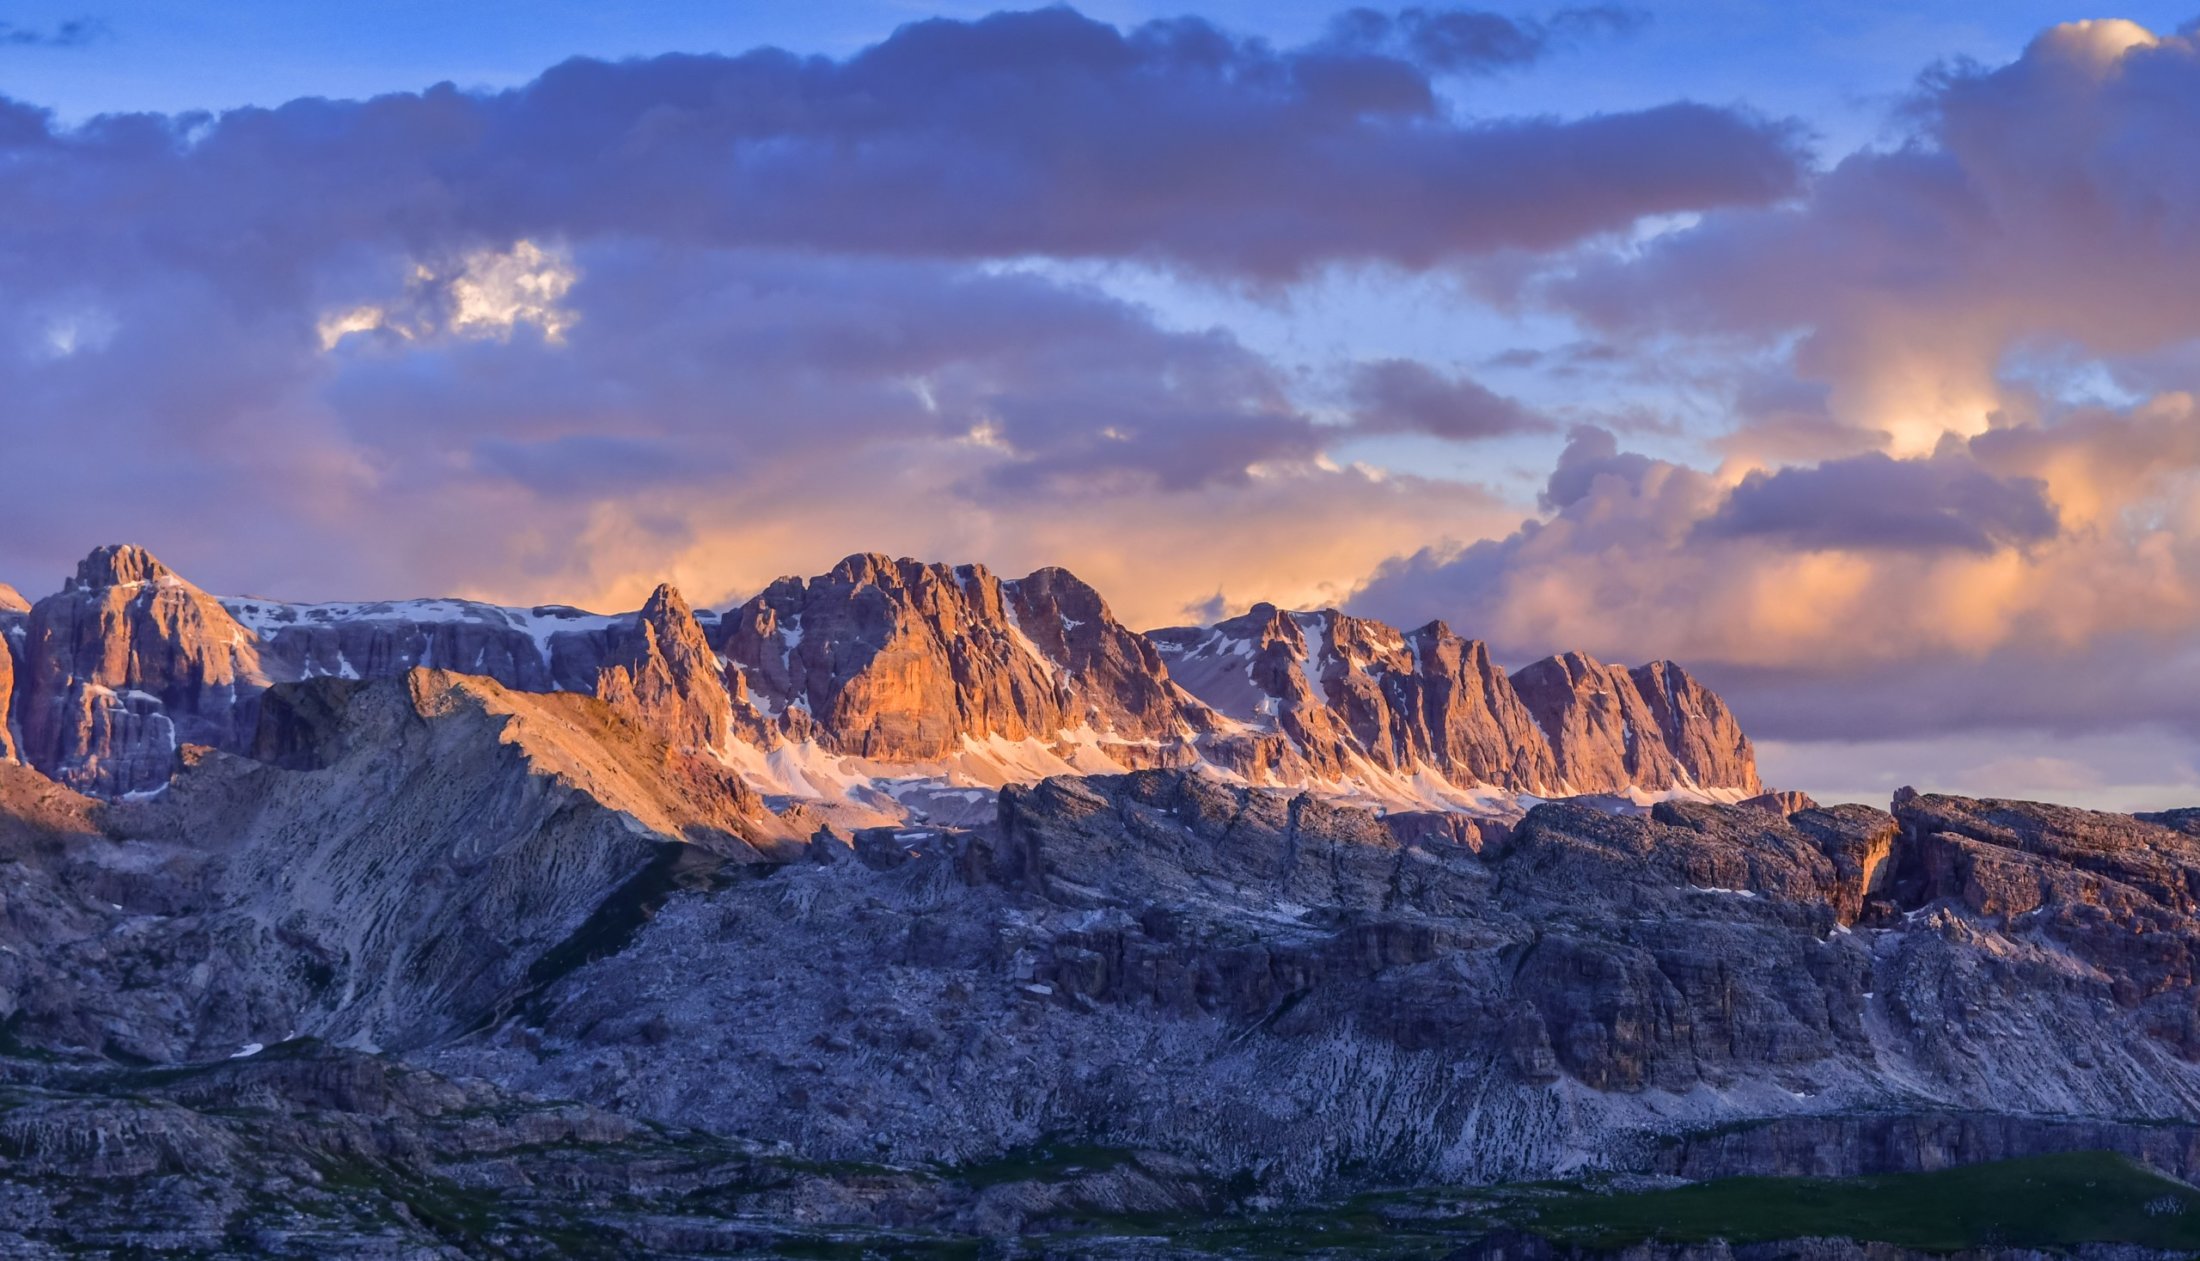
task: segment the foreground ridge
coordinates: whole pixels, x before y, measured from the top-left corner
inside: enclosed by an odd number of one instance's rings
[[[2200,1173],[2196,813],[2129,816],[1938,795],[1792,812],[1673,800],[1634,815],[1560,801],[1469,847],[1315,793],[1262,790],[1182,767],[1006,786],[981,827],[894,826],[843,834],[776,812],[723,761],[664,737],[621,697],[516,692],[484,677],[416,669],[399,679],[278,683],[261,696],[255,758],[193,746],[166,792],[124,801],[82,796],[24,766],[0,766],[0,858],[10,881],[0,932],[1,1049],[0,1182],[12,1229],[222,1255],[388,1255],[479,1221],[522,1256],[564,1238],[663,1255],[768,1254],[825,1238],[896,1254],[959,1239],[1060,1236],[1066,1254],[1142,1256],[1128,1220],[1258,1224],[1281,1208],[1390,1187],[1379,1235],[1544,1256],[1653,1229],[1660,1201],[1520,1199],[1502,1183],[1595,1174],[1630,1192],[1734,1175],[1856,1177],[2093,1151],[2118,1155],[1981,1173],[1976,1184],[2108,1187],[2134,1213]],[[683,655],[655,635],[623,658],[645,677]],[[2037,1218],[2043,1244],[2085,1240],[2082,1224]],[[1942,1239],[1917,1222],[1876,1223],[1895,1241]],[[1224,1236],[1170,1255],[1242,1255]]]

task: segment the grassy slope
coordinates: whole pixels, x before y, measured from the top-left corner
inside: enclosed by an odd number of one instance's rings
[[[2130,1242],[2168,1249],[2200,1249],[2200,1192],[2111,1153],[2072,1153],[1985,1164],[1928,1173],[1848,1179],[1740,1178],[1622,1196],[1566,1192],[1534,1206],[1522,1224],[1546,1234],[1595,1245],[1615,1245],[1644,1239],[1758,1241],[1815,1236],[1844,1236],[1940,1252],[1991,1244],[2063,1246],[2089,1242]]]
[[[1737,1243],[1843,1236],[1939,1253],[1990,1245],[2054,1248],[2089,1242],[2126,1242],[2169,1251],[2200,1251],[2200,1192],[2113,1154],[2089,1152],[2038,1157],[1927,1173],[1849,1179],[1739,1178],[1646,1192],[1606,1193],[1573,1183],[1369,1194],[1344,1204],[1242,1218],[1201,1221],[1162,1217],[1094,1223],[1100,1236],[1141,1235],[1222,1256],[1435,1258],[1476,1237],[1509,1227],[1600,1250],[1652,1240],[1686,1243],[1718,1238]]]

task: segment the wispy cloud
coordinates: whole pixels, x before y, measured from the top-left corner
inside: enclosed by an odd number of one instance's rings
[[[34,28],[0,20],[0,47],[81,48],[109,38],[111,33],[105,23],[97,19],[85,17],[62,21],[48,28]]]

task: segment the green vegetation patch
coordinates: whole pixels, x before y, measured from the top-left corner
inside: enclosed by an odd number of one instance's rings
[[[1136,1161],[1135,1153],[1121,1149],[1062,1142],[1045,1142],[1029,1147],[1010,1151],[993,1160],[970,1165],[941,1168],[941,1174],[977,1189],[1000,1184],[1027,1181],[1052,1181],[1088,1173],[1104,1172]]]
[[[1615,1247],[1644,1240],[1757,1242],[1812,1237],[1847,1237],[1931,1251],[1953,1251],[1991,1245],[2062,1247],[2094,1242],[2123,1242],[2163,1249],[2200,1249],[2200,1192],[2110,1152],[2083,1152],[2027,1158],[1930,1172],[1845,1179],[1735,1178],[1649,1192],[1602,1194],[1583,1189],[1515,1199],[1497,1214],[1528,1230],[1593,1247]]]
[[[1190,1252],[1243,1257],[1435,1258],[1496,1231],[1521,1230],[1594,1250],[1609,1250],[1647,1241],[1756,1243],[1820,1237],[1884,1242],[1928,1252],[1950,1252],[1992,1246],[2063,1248],[2094,1242],[2131,1243],[2161,1250],[2200,1252],[2200,1192],[2115,1154],[2084,1151],[1929,1172],[1845,1179],[1736,1178],[1650,1191],[1613,1192],[1578,1183],[1411,1189],[1364,1194],[1342,1203],[1220,1218],[1174,1214],[1094,1219],[1055,1238],[1142,1237],[1167,1241]]]

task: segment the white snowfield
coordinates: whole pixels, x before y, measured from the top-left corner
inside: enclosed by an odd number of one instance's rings
[[[633,619],[634,613],[603,615],[564,605],[513,607],[449,598],[436,598],[367,602],[291,603],[248,597],[221,597],[218,601],[234,619],[264,640],[273,639],[291,628],[370,623],[393,623],[423,626],[452,623],[470,623],[525,632],[534,640],[546,666],[549,661],[552,637],[561,633],[594,633]]]

